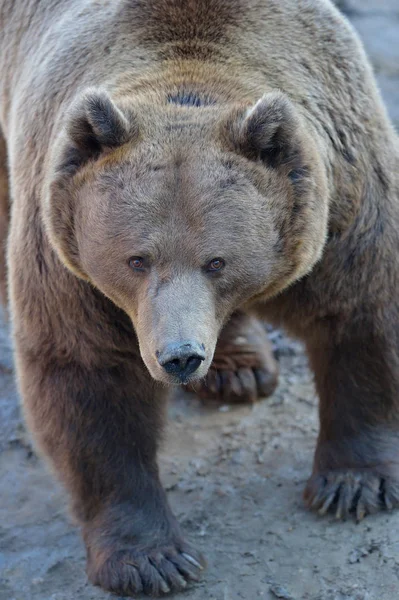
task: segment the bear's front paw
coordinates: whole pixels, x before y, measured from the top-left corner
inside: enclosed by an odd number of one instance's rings
[[[322,516],[332,511],[338,519],[345,519],[352,515],[360,522],[367,514],[371,514],[384,509],[390,510],[395,507],[399,506],[399,481],[391,477],[385,477],[372,470],[361,470],[343,469],[339,470],[313,474],[307,483],[304,494],[305,502],[310,509],[317,510]]]
[[[153,596],[159,596],[170,593],[184,590],[189,582],[199,580],[201,571],[205,568],[206,562],[200,553],[187,544],[171,544],[149,548],[135,547],[116,550],[106,560],[101,560],[98,555],[96,560],[89,559],[87,571],[90,582],[108,591],[121,595],[133,596],[142,593]]]
[[[188,386],[189,391],[194,391],[202,400],[206,400],[230,403],[253,403],[272,394],[278,384],[278,366],[264,327],[257,319],[239,314],[232,318],[219,339],[211,367],[204,379]]]

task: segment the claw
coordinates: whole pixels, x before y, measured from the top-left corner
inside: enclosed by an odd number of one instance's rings
[[[178,579],[180,585],[182,588],[186,588],[187,586],[188,585],[186,580],[180,575],[177,577],[177,581]]]
[[[329,512],[333,512],[336,518],[346,520],[351,514],[358,523],[366,516],[373,514],[379,510],[384,509],[389,511],[399,505],[399,483],[388,478],[381,477],[378,473],[373,473],[349,469],[344,471],[331,471],[324,474],[314,474],[309,480],[305,489],[304,498],[307,505],[318,512],[322,516]]]
[[[318,511],[321,516],[323,516],[326,514],[336,498],[341,486],[340,487],[340,484],[334,486],[328,495],[322,507]]]
[[[313,499],[310,505],[313,509],[318,507],[320,504],[324,495],[325,489],[324,491],[324,488],[318,492],[314,495]]]
[[[394,506],[387,494],[385,492],[384,496],[384,500],[386,509],[389,511],[391,511],[392,510]]]
[[[186,553],[183,552],[182,555],[187,561],[200,570],[204,570],[204,567],[195,559],[190,555]]]
[[[360,499],[359,501],[356,510],[356,518],[357,522],[359,522],[363,520],[363,519],[366,515],[366,509],[363,502]]]
[[[207,383],[209,391],[212,395],[218,395],[220,392],[221,386],[221,382],[219,374],[217,370],[211,369],[208,373],[207,379]]]
[[[277,373],[270,372],[260,369],[255,369],[254,372],[260,396],[266,397],[270,396],[276,388],[278,379]]]
[[[339,491],[339,496],[337,509],[336,514],[336,518],[339,520],[345,520],[349,514],[352,501],[356,491],[356,481],[355,483],[355,487],[351,484],[346,485],[342,485]]]
[[[168,594],[171,591],[169,587],[163,579],[161,582],[161,590],[164,594]]]

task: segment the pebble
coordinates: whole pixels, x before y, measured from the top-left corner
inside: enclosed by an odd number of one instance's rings
[[[284,600],[295,600],[293,597],[285,588],[278,584],[272,584],[269,589],[269,590],[276,598]]]

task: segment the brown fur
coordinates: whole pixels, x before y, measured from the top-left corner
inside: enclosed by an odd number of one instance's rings
[[[159,481],[155,455],[162,428],[165,383],[177,382],[156,359],[166,344],[195,340],[205,351],[199,369],[184,381],[204,377],[211,363],[218,335],[235,310],[245,310],[282,325],[306,342],[320,397],[320,433],[312,476],[306,490],[307,503],[325,512],[333,507],[339,516],[363,514],[399,503],[399,423],[398,252],[399,151],[397,138],[387,117],[362,48],[352,28],[327,0],[62,0],[0,0],[0,71],[1,75],[0,122],[9,157],[0,147],[3,174],[8,164],[12,202],[8,250],[9,293],[19,383],[29,426],[70,492],[87,548],[89,577],[93,582],[119,594],[158,593],[181,589],[198,575],[204,558],[183,540]],[[216,257],[226,260],[221,273],[208,272],[209,261]],[[0,191],[0,210],[7,215],[8,196],[4,182]],[[144,257],[142,270],[133,272],[129,258]]]
[[[0,302],[5,307],[7,303],[6,267],[6,250],[9,214],[9,199],[8,180],[7,157],[7,151],[5,141],[0,130]]]

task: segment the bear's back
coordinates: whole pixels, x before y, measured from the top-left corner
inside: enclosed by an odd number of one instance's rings
[[[329,0],[69,0],[49,6],[38,1],[28,4],[23,0],[0,0],[0,13],[5,24],[5,35],[0,42],[0,70],[2,74],[3,93],[0,98],[2,125],[7,131],[10,111],[17,115],[15,121],[27,129],[38,128],[38,136],[43,134],[49,124],[62,118],[65,111],[51,99],[55,93],[66,108],[77,93],[89,86],[97,86],[115,90],[125,78],[134,83],[147,73],[155,73],[171,62],[191,61],[204,62],[203,73],[208,73],[208,65],[215,65],[221,77],[227,74],[237,79],[240,88],[250,90],[253,101],[271,89],[279,89],[289,96],[328,144],[349,156],[352,147],[362,148],[369,138],[371,146],[378,131],[386,138],[386,115],[361,45],[351,26]],[[21,32],[21,40],[15,39],[15,30]],[[18,52],[13,52],[12,45],[18,46]]]

